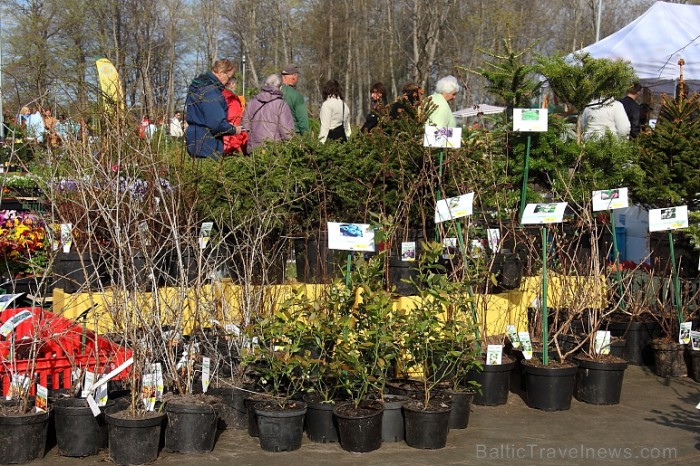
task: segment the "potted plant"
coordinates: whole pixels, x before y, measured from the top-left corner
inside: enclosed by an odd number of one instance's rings
[[[338,281],[333,285],[335,292],[330,301],[335,310],[340,332],[335,351],[335,358],[343,369],[339,375],[339,386],[352,401],[337,404],[334,411],[338,424],[341,447],[346,450],[356,452],[368,452],[380,448],[383,437],[383,418],[384,406],[381,402],[388,373],[394,365],[401,350],[399,336],[404,328],[401,324],[403,316],[395,310],[391,293],[386,290],[383,281],[383,265],[386,252],[382,252],[366,260],[357,254],[354,260],[355,266],[346,287]],[[381,240],[382,232],[378,231],[374,240]]]
[[[439,261],[444,249],[441,243],[422,243],[423,255],[417,263],[417,278],[414,282],[420,299],[405,317],[403,346],[408,353],[407,370],[422,374],[422,397],[404,404],[406,428],[406,443],[415,448],[442,449],[446,443],[452,406],[441,397],[434,396],[437,389],[444,387],[444,381],[451,376],[459,379],[470,370],[475,363],[477,351],[475,325],[471,317],[469,283],[462,281],[451,281],[441,270]]]
[[[304,418],[307,408],[305,403],[295,399],[295,395],[302,390],[305,373],[311,350],[304,346],[305,322],[297,317],[295,306],[296,300],[293,296],[282,302],[277,308],[270,309],[269,313],[261,315],[245,329],[251,345],[242,352],[243,362],[265,388],[268,400],[256,403],[254,407],[256,414],[260,445],[263,450],[275,452],[296,450],[301,447],[304,428]]]

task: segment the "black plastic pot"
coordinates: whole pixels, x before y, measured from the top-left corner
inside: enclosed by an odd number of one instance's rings
[[[658,332],[658,324],[655,322],[645,322],[632,321],[628,322],[610,322],[607,327],[613,337],[623,337],[625,341],[624,354],[622,357],[627,360],[629,364],[652,366],[654,365],[654,354],[651,346],[651,342]]]
[[[439,449],[445,447],[449,430],[449,421],[452,408],[449,404],[443,403],[431,403],[426,409],[422,407],[422,403],[416,400],[405,404],[403,408],[404,409],[406,444],[411,447],[421,449]]]
[[[100,254],[87,252],[81,253],[72,251],[68,253],[58,252],[52,266],[52,270],[55,277],[55,287],[62,289],[67,293],[75,293],[79,291],[87,291],[87,289],[96,289],[105,280],[104,273],[104,262]]]
[[[341,403],[336,406],[334,410],[334,414],[337,419],[340,442],[342,448],[347,451],[354,452],[369,452],[381,448],[382,438],[383,407],[380,402],[374,401],[365,401],[360,404],[359,410],[350,412],[348,410],[352,405],[352,403]]]
[[[112,400],[108,401],[107,405],[101,408],[102,413],[95,418],[86,400],[78,398],[61,398],[53,402],[54,420],[58,450],[60,455],[72,457],[83,457],[98,454],[101,448],[107,447],[107,436],[108,430],[104,414],[113,408],[116,403]]]
[[[172,399],[166,403],[165,410],[167,417],[167,423],[165,433],[165,449],[172,452],[193,453],[205,453],[213,450],[217,430],[218,414],[215,405],[208,402],[194,402],[190,400]]]
[[[447,403],[451,405],[452,409],[450,413],[449,424],[449,429],[464,429],[468,427],[471,408],[475,393],[470,391],[457,391],[447,390],[443,392],[443,400]]]
[[[244,406],[246,410],[247,420],[247,424],[248,434],[252,437],[258,438],[259,436],[257,417],[255,406],[256,403],[269,399],[269,398],[262,395],[254,394],[250,393],[244,397]]]
[[[467,377],[467,381],[473,381],[479,383],[482,392],[476,391],[473,402],[478,405],[485,405],[490,406],[501,405],[507,403],[508,396],[510,385],[511,370],[515,367],[516,362],[513,361],[496,365],[483,365],[483,370],[479,371],[475,369],[468,372]]]
[[[307,409],[307,404],[298,401],[289,403],[283,410],[276,406],[277,402],[261,402],[255,403],[255,408],[257,416],[260,446],[263,450],[271,452],[291,451],[299,449],[301,446],[304,429],[304,420]]]
[[[222,429],[246,429],[248,426],[248,418],[244,400],[248,392],[236,387],[214,387],[209,389],[207,393],[220,399],[222,403],[220,407],[219,416],[219,427]]]
[[[683,377],[687,376],[687,366],[685,360],[685,345],[674,342],[657,341],[652,341],[651,345],[654,353],[654,372],[661,377]]]
[[[338,442],[339,438],[337,424],[333,414],[333,410],[335,406],[335,402],[325,402],[315,401],[309,397],[304,397],[304,401],[307,405],[307,410],[305,418],[305,430],[309,439],[314,442],[321,443],[327,443]]]
[[[382,441],[387,443],[400,442],[405,439],[405,427],[403,411],[402,409],[404,404],[412,399],[409,396],[388,394],[383,397],[382,403],[384,409],[382,417]]]
[[[689,346],[688,349],[689,356],[688,363],[688,376],[692,378],[696,382],[700,382],[700,351],[696,350],[692,350]]]
[[[620,399],[625,370],[628,366],[627,361],[613,362],[595,361],[580,357],[574,358],[578,366],[574,395],[577,400],[596,405],[610,405],[619,403]]]
[[[328,249],[328,242],[327,231],[321,231],[319,236],[313,235],[307,238],[302,238],[296,239],[294,243],[296,257],[297,277],[300,282],[309,283],[329,283],[334,278],[342,277],[343,267],[347,259],[347,252]]]
[[[50,417],[50,413],[36,413],[32,411],[21,415],[0,415],[0,464],[9,464],[26,463],[43,457],[46,451],[48,427]]]
[[[135,418],[123,417],[124,411],[114,413],[105,413],[105,418],[108,424],[109,454],[112,461],[118,464],[144,464],[153,462],[158,458],[162,426],[165,419],[165,413],[149,413],[149,417]]]
[[[560,363],[551,364],[547,366],[540,366],[538,362],[523,360],[522,365],[524,369],[526,380],[528,406],[546,411],[566,410],[570,408],[578,369],[576,364],[569,363],[562,367]]]

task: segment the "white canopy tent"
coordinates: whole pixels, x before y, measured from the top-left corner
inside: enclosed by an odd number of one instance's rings
[[[506,107],[502,107],[485,104],[474,104],[473,106],[464,108],[453,112],[454,116],[459,118],[474,117],[474,116],[483,115],[497,114],[503,112]]]
[[[677,4],[657,1],[645,13],[623,28],[611,35],[574,53],[588,52],[593,58],[623,59],[631,63],[643,86],[651,88],[657,93],[665,92],[673,95],[680,74],[679,59],[684,59],[683,75],[687,85],[694,91],[700,90],[700,5]]]

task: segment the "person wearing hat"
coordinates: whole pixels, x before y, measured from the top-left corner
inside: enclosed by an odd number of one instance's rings
[[[283,67],[281,72],[283,84],[281,89],[285,101],[290,108],[295,122],[295,130],[297,134],[304,134],[309,132],[309,117],[305,101],[303,95],[295,88],[298,81],[299,67],[294,64],[288,64]]]

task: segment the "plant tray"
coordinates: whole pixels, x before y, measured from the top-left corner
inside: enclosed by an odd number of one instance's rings
[[[98,335],[72,320],[56,315],[37,307],[7,309],[0,313],[0,326],[21,312],[28,311],[33,315],[22,322],[5,338],[0,335],[0,382],[3,394],[7,393],[13,374],[25,374],[33,370],[34,375],[33,380],[50,389],[71,388],[74,370],[86,370],[100,374],[105,374],[113,370],[131,357],[132,351]],[[111,380],[123,380],[128,374],[127,368]],[[29,358],[33,348],[37,357]]]

